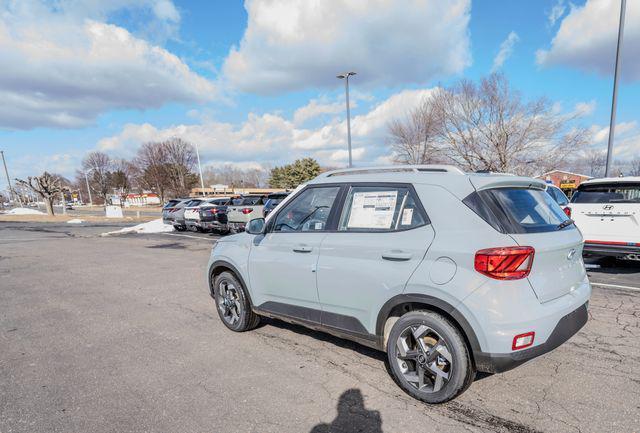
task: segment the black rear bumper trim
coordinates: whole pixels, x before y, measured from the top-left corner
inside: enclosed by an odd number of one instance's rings
[[[551,351],[558,347],[575,335],[588,321],[587,302],[572,312],[563,317],[557,324],[546,342],[531,348],[518,351],[512,353],[502,354],[479,352],[474,353],[476,368],[479,371],[490,373],[498,373],[510,370],[528,361]]]

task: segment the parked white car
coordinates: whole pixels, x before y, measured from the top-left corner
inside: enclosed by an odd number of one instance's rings
[[[570,216],[581,231],[585,240],[584,250],[586,254],[598,256],[609,256],[634,260],[640,260],[640,177],[622,177],[620,178],[605,178],[590,180],[582,183],[573,195],[569,206],[570,210]]]
[[[506,371],[557,348],[586,324],[591,290],[582,258],[583,238],[540,180],[514,176],[465,173],[453,166],[425,166],[349,169],[326,172],[293,192],[266,218],[253,218],[248,224],[245,232],[220,239],[213,248],[208,267],[209,289],[223,324],[237,333],[257,327],[261,316],[278,318],[343,337],[386,352],[390,374],[407,394],[429,403],[440,403],[456,397],[470,385],[477,371],[494,373]]]

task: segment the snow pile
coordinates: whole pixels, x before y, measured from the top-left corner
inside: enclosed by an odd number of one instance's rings
[[[72,219],[66,222],[69,224],[79,224],[85,222],[81,219],[75,218],[77,219]]]
[[[156,233],[171,232],[174,230],[172,225],[164,224],[161,218],[154,220],[131,227],[126,227],[116,231],[105,233],[103,235],[130,233]]]
[[[46,214],[42,212],[34,209],[26,208],[15,208],[6,212],[5,214],[12,215],[44,215]]]

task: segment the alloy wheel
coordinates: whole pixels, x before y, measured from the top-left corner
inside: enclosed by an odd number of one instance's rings
[[[230,325],[236,324],[240,319],[242,311],[242,306],[236,286],[231,282],[227,280],[221,280],[218,286],[218,307],[224,320]]]
[[[400,334],[396,342],[396,361],[403,377],[411,386],[421,392],[432,393],[440,391],[451,377],[453,365],[452,355],[446,342],[435,330],[423,324],[408,326]]]

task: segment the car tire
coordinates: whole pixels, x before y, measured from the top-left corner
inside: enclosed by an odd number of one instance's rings
[[[181,225],[174,225],[174,227],[176,230],[181,232],[186,230],[186,227]]]
[[[437,313],[429,311],[414,311],[405,314],[396,321],[389,334],[387,345],[388,366],[394,381],[409,395],[426,403],[433,404],[443,403],[457,397],[469,387],[475,376],[475,370],[465,341],[459,330],[445,317]]]
[[[243,332],[253,329],[258,326],[261,317],[254,313],[245,288],[236,276],[230,272],[222,272],[213,279],[213,293],[217,312],[224,325],[231,330],[237,332]]]

